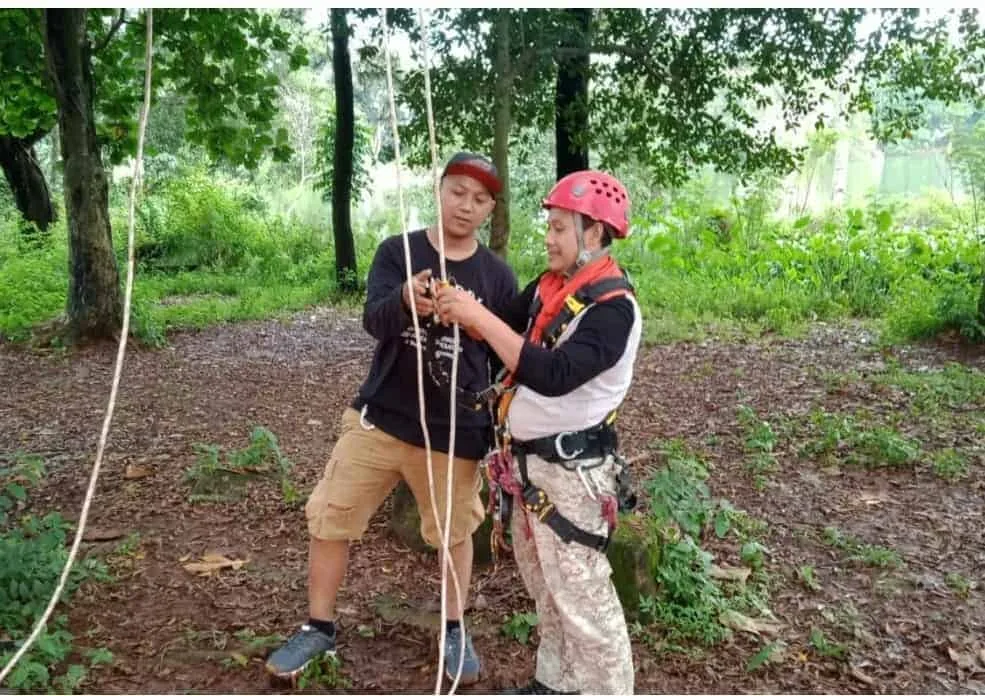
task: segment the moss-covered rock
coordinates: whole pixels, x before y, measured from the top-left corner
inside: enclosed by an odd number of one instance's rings
[[[392,509],[390,519],[390,531],[401,542],[413,550],[422,552],[435,549],[424,541],[420,532],[420,514],[412,493],[407,485],[402,480],[392,494]],[[487,565],[492,563],[490,535],[493,524],[488,515],[473,536],[474,565]],[[484,484],[481,494],[484,507],[488,500],[488,490]],[[425,514],[434,514],[429,509]]]
[[[634,516],[627,515],[622,517],[607,551],[607,556],[612,568],[612,580],[627,617],[632,619],[638,616],[641,597],[655,594],[658,590],[655,578],[655,573],[659,558],[659,547],[649,541],[644,529]]]

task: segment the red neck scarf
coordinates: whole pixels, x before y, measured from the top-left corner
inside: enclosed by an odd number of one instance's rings
[[[608,254],[593,261],[579,270],[569,280],[560,274],[552,272],[545,273],[541,278],[538,285],[538,292],[542,305],[541,309],[535,320],[529,339],[533,344],[540,344],[544,330],[558,314],[563,306],[567,297],[574,294],[582,288],[608,278],[621,277],[622,273],[616,261]],[[600,301],[612,296],[625,293],[625,290],[616,290],[599,298]]]

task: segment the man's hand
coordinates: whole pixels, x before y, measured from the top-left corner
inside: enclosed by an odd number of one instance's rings
[[[414,303],[418,316],[423,317],[427,317],[433,314],[435,308],[433,300],[428,297],[428,289],[429,283],[432,273],[431,269],[424,269],[413,276],[413,280],[412,285],[408,286],[406,280],[403,284],[402,300],[408,312],[411,312],[411,303]]]
[[[479,334],[477,325],[483,313],[487,311],[471,294],[455,286],[446,286],[440,288],[437,293],[437,307],[439,318],[445,326],[458,322],[473,338],[477,338]]]

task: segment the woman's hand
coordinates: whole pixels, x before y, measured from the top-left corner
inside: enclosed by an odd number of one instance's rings
[[[456,322],[473,336],[477,333],[478,325],[484,313],[489,312],[471,293],[452,285],[445,285],[438,288],[436,296],[436,309],[439,319],[446,326]]]
[[[476,340],[483,340],[497,354],[509,371],[515,371],[524,342],[524,337],[515,332],[469,292],[458,287],[445,285],[439,288],[436,295],[436,313],[440,321],[446,326],[452,323],[457,323],[471,336]]]

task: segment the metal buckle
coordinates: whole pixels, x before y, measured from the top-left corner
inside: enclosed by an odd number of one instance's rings
[[[561,458],[565,460],[569,460],[573,459],[583,452],[584,452],[584,448],[578,449],[576,451],[569,453],[563,448],[563,440],[565,436],[576,434],[572,432],[561,432],[555,439],[554,445],[556,451]]]
[[[545,506],[550,504],[546,494],[542,489],[531,487],[524,490],[522,494],[523,505],[529,511],[538,514]]]

